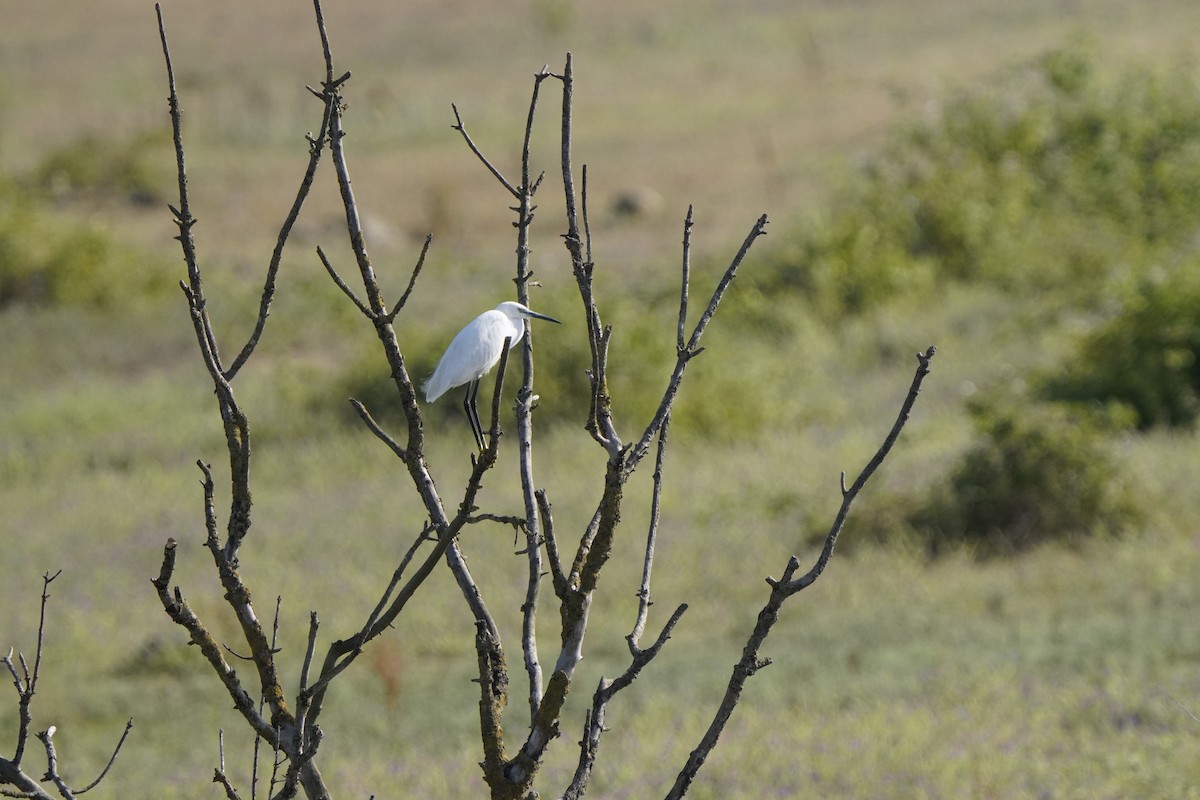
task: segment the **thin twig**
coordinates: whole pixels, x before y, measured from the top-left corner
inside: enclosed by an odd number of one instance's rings
[[[419,533],[396,569],[378,602],[357,634],[349,639],[334,643],[330,650],[331,654],[336,653],[334,657],[327,656],[326,662],[318,681],[310,687],[302,687],[300,694],[300,704],[307,711],[312,697],[319,697],[333,679],[344,670],[360,655],[365,644],[383,629],[376,627],[376,623],[387,607],[408,566],[421,545],[431,540],[429,535],[432,529],[427,526]]]
[[[730,719],[748,679],[772,662],[766,658],[759,659],[758,653],[778,618],[780,610],[787,599],[813,583],[823,572],[854,499],[888,454],[908,419],[936,350],[932,345],[925,353],[917,355],[919,366],[896,420],[881,446],[849,490],[843,493],[842,504],[827,536],[824,548],[811,570],[801,578],[793,578],[801,564],[793,554],[780,580],[767,578],[771,591],[767,602],[759,613],[755,626],[747,641],[741,658],[732,671],[723,700],[698,746],[693,750],[667,796],[667,800],[678,800],[684,796]]]
[[[179,196],[179,208],[169,206],[179,230],[178,240],[181,244],[188,273],[187,294],[191,308],[196,334],[206,358],[207,365],[214,378],[224,375],[218,348],[209,318],[192,230],[197,221],[191,213],[182,132],[182,116],[161,6],[157,2],[155,7],[168,81],[169,94],[168,99],[176,161]]]
[[[257,797],[257,788],[259,776],[259,767],[262,738],[256,736],[254,740],[252,755],[251,794],[252,800]],[[273,617],[273,624],[271,642],[272,653],[278,653],[277,643],[282,597],[277,595],[276,605]],[[260,699],[258,710],[261,716],[264,707],[265,699]],[[222,763],[222,773],[224,768]]]
[[[106,765],[94,781],[80,789],[76,790],[75,794],[84,794],[97,786],[105,777],[115,762],[128,735],[133,726],[132,718],[128,720],[124,730],[109,760]]]
[[[659,432],[655,468],[653,476],[650,518],[647,534],[641,584],[637,594],[639,602],[634,627],[626,638],[632,655],[637,656],[639,641],[645,627],[651,602],[650,586],[660,515],[663,478],[663,465],[670,419],[669,414]]]
[[[327,41],[323,40],[326,50],[326,75],[325,88],[321,98],[325,104],[317,137],[308,136],[310,157],[308,166],[302,179],[292,206],[280,228],[275,246],[267,269],[255,326],[248,340],[225,373],[227,380],[232,380],[252,354],[264,331],[276,287],[276,282],[284,248],[314,181],[317,169],[328,138],[329,125],[332,112],[331,106],[336,95],[333,87],[332,64]]]
[[[424,241],[419,257],[415,265],[408,284],[404,292],[393,308],[385,317],[388,323],[393,323],[396,317],[406,303],[414,289],[417,279],[423,267],[432,239],[432,234],[427,234]]]
[[[401,461],[408,461],[408,454],[380,425],[372,416],[362,403],[354,398],[350,398],[350,402],[369,429],[392,450]]]
[[[523,529],[526,523],[526,518],[513,515],[500,515],[489,513],[484,513],[471,516],[467,518],[467,524],[476,524],[482,522],[495,522],[511,526],[519,529]]]
[[[231,783],[226,773],[223,734],[223,729],[219,729],[218,736],[218,767],[214,770],[214,774],[212,782],[221,785],[225,792],[227,800],[240,800],[240,796]],[[252,798],[253,796],[253,783],[252,785]]]
[[[581,205],[585,250],[585,268],[590,275],[594,265],[588,208],[588,166],[585,162],[581,167]]]
[[[593,703],[585,716],[584,735],[580,743],[580,757],[571,783],[561,800],[577,800],[583,797],[597,756],[601,736],[607,729],[604,724],[607,705],[617,693],[632,684],[639,674],[659,653],[687,609],[687,604],[680,604],[673,613],[650,648],[636,650],[629,666],[617,679],[610,681],[602,678],[593,696]]]
[[[543,527],[543,537],[547,552],[552,582],[556,596],[563,599],[567,590],[567,580],[564,574],[555,535],[552,508],[544,489],[539,489],[535,494],[539,507],[539,514]]]
[[[374,313],[360,300],[349,286],[344,281],[336,271],[322,249],[319,245],[316,249],[320,260],[333,281],[364,315],[370,319],[374,319]]]
[[[240,800],[240,795],[232,785],[225,773],[220,770],[215,770],[212,782],[221,785],[225,793],[227,800]]]
[[[456,105],[452,103],[452,109],[456,122],[451,128],[459,132],[462,136],[470,149],[497,180],[513,197],[519,198],[521,194],[484,155],[467,132]]]
[[[319,741],[320,736],[310,736],[313,732],[309,730],[308,718],[311,696],[308,690],[308,684],[312,661],[315,654],[319,621],[316,611],[311,611],[308,638],[299,680],[296,721],[292,744],[293,754],[292,765],[289,769],[289,775],[294,771],[298,775],[300,763],[309,763],[315,754],[315,742]],[[272,778],[272,789],[274,784],[274,772]],[[276,758],[276,771],[279,765]]]
[[[764,213],[755,223],[714,289],[707,307],[695,326],[688,342],[679,350],[675,367],[653,418],[636,444],[630,448],[624,467],[628,472],[632,472],[646,453],[652,440],[668,415],[677,395],[688,364],[692,358],[702,352],[699,343],[720,302],[736,275],[739,267],[753,244],[760,236],[765,235],[768,218]],[[685,233],[685,244],[691,239]],[[686,302],[686,294],[680,300]]]
[[[585,427],[595,440],[606,449],[610,462],[620,460],[624,446],[613,425],[607,382],[607,348],[611,329],[603,325],[592,290],[593,267],[589,231],[586,257],[581,233],[579,209],[572,166],[573,152],[573,58],[571,53],[567,53],[564,71],[559,77],[563,85],[561,140],[560,157],[564,190],[567,231],[563,238],[571,258],[573,272],[580,294],[586,320],[591,358],[591,368],[589,372],[591,391],[588,416]],[[588,231],[586,191],[583,206],[583,230]]]
[[[682,244],[682,274],[677,333],[677,353],[682,354],[685,350],[685,329],[687,314],[690,273],[690,262],[691,232],[693,224],[693,206],[689,204],[686,218],[684,224],[684,232]]]

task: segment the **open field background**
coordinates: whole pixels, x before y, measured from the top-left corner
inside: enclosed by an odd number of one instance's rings
[[[628,438],[639,430],[673,349],[679,239],[687,204],[695,204],[693,298],[713,281],[760,212],[771,214],[770,234],[748,260],[689,377],[671,441],[654,610],[692,605],[664,654],[612,708],[592,797],[661,797],[705,726],[767,589],[793,552],[807,560],[836,510],[838,471],[857,472],[888,428],[924,346],[941,349],[912,423],[859,510],[878,520],[892,499],[942,481],[972,438],[965,400],[1018,391],[1036,370],[1052,369],[1102,317],[1102,303],[1065,312],[1061,292],[1015,293],[970,280],[902,294],[867,313],[827,318],[764,278],[788,240],[905,121],[930,117],[955,90],[986,92],[995,76],[1052,49],[1082,42],[1104,67],[1195,68],[1200,7],[1191,2],[951,2],[528,2],[499,11],[490,3],[345,1],[325,9],[337,66],[355,72],[347,91],[350,164],[376,267],[392,297],[401,292],[426,232],[436,236],[427,267],[398,330],[415,374],[425,374],[457,327],[510,294],[514,243],[506,197],[450,128],[454,101],[476,141],[506,173],[515,170],[534,71],[576,58],[576,161],[588,164],[598,279],[614,334],[617,421]],[[129,715],[136,728],[101,793],[114,797],[218,797],[210,779],[221,727],[231,774],[247,782],[246,739],[226,697],[158,605],[151,586],[167,536],[181,541],[178,581],[193,607],[230,640],[235,634],[204,552],[197,457],[213,462],[223,489],[221,429],[176,282],[184,273],[165,202],[172,199],[165,79],[151,2],[111,0],[8,8],[0,38],[0,173],[37,211],[3,211],[50,243],[85,230],[95,248],[121,247],[105,291],[80,272],[53,297],[0,303],[0,649],[34,650],[41,572],[56,571],[35,729],[54,724],[69,780],[84,784],[100,769]],[[755,677],[733,723],[690,797],[1066,798],[1200,796],[1200,515],[1195,504],[1196,438],[1187,427],[1105,436],[1103,440],[1143,511],[1135,530],[987,561],[959,552],[933,560],[912,543],[847,543],[818,584],[791,602],[765,651],[776,663]],[[241,559],[261,611],[280,595],[283,663],[295,675],[310,608],[321,615],[323,641],[346,634],[372,603],[419,522],[402,469],[347,413],[347,394],[387,403],[372,333],[322,272],[314,246],[350,265],[328,162],[289,247],[267,336],[237,386],[255,438],[255,522]],[[321,78],[320,46],[307,4],[220,2],[165,6],[183,109],[198,242],[218,330],[227,351],[244,341],[276,232],[298,183],[319,107],[303,88]],[[471,622],[448,575],[435,574],[415,607],[330,698],[322,768],[342,797],[481,797]],[[554,86],[546,83],[535,152],[547,174],[534,233],[535,307],[566,323],[538,339],[544,418],[538,462],[560,532],[580,529],[597,497],[600,452],[579,428],[583,329],[563,247]],[[590,687],[623,667],[648,507],[648,472],[630,488],[625,545],[603,577],[584,663],[545,792],[566,785]],[[514,649],[524,560],[513,557],[509,530],[478,528],[463,545]],[[470,436],[454,401],[428,414],[432,464],[447,496],[466,473]],[[517,491],[512,450],[488,482],[484,510],[509,513]],[[0,692],[0,753],[8,754],[16,704]],[[613,210],[625,192],[657,198],[634,217]],[[547,611],[541,638],[549,658],[556,625]]]

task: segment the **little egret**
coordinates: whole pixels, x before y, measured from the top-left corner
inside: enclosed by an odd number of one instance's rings
[[[424,384],[426,403],[432,403],[452,388],[468,384],[464,407],[479,449],[484,450],[483,431],[475,405],[480,379],[490,371],[499,360],[505,339],[510,338],[510,348],[515,347],[524,335],[526,319],[536,318],[558,323],[556,319],[533,311],[520,303],[508,301],[478,316],[455,335],[433,373]]]

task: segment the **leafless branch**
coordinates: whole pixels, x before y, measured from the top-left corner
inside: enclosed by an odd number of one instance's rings
[[[610,398],[607,385],[607,354],[610,329],[603,325],[594,296],[592,286],[593,264],[591,259],[590,232],[588,236],[586,257],[580,230],[580,222],[573,170],[573,56],[568,52],[563,74],[558,76],[563,84],[561,136],[561,160],[567,229],[563,239],[571,257],[573,273],[579,289],[585,317],[591,354],[591,368],[588,372],[592,387],[588,418],[585,427],[595,440],[605,448],[611,463],[621,457],[623,446],[612,422]],[[584,205],[584,230],[588,229],[585,192]]]
[[[723,699],[712,722],[697,747],[692,752],[667,796],[667,800],[677,800],[684,796],[702,765],[717,742],[741,697],[746,681],[758,671],[771,663],[769,659],[760,659],[758,653],[776,621],[783,604],[787,599],[813,583],[822,573],[828,562],[854,499],[887,456],[907,421],[937,349],[931,346],[925,352],[917,355],[919,365],[896,420],[882,444],[848,491],[843,492],[841,506],[826,538],[825,544],[813,567],[799,579],[793,577],[801,565],[793,554],[780,580],[768,579],[771,590],[768,601],[759,613],[755,627],[747,641],[741,658],[734,668]]]
[[[0,788],[0,797],[33,798],[37,800],[52,800],[52,796],[44,790],[36,780],[26,774],[9,760],[0,757],[0,787],[11,785],[17,789]]]
[[[215,341],[208,318],[192,230],[197,221],[191,213],[182,136],[182,121],[173,68],[160,4],[156,3],[155,7],[168,80],[169,94],[168,102],[173,134],[179,191],[179,207],[169,206],[179,230],[178,240],[181,244],[188,273],[187,291],[198,338],[202,340],[202,348],[206,346],[210,357],[210,371],[215,366],[217,374],[223,373]]]
[[[227,800],[240,800],[240,795],[232,785],[227,776],[222,769],[214,769],[213,783],[217,783],[221,785],[225,793]]]
[[[74,791],[77,795],[86,793],[100,784],[106,776],[115,762],[133,726],[133,720],[129,719],[126,724],[125,728],[109,760],[96,779],[84,787]]]
[[[262,742],[261,737],[255,737],[253,747],[251,767],[251,785],[250,792],[252,800],[257,799],[257,789],[259,778],[259,770]],[[272,628],[271,647],[272,653],[278,653],[277,645],[280,614],[282,602],[282,596],[277,596]],[[260,698],[258,712],[261,717],[264,707],[264,699]],[[220,771],[224,772],[223,757]]]
[[[19,768],[25,751],[32,722],[32,701],[35,694],[40,673],[45,640],[45,626],[50,584],[62,574],[60,570],[51,575],[45,572],[42,577],[43,583],[39,609],[39,621],[33,667],[31,671],[23,653],[18,653],[18,660],[22,667],[19,674],[12,660],[12,650],[2,659],[13,678],[18,695],[18,720],[17,743],[11,763],[14,768]]]
[[[765,234],[768,218],[764,213],[756,222],[714,289],[705,310],[696,324],[688,341],[678,351],[676,364],[655,415],[637,443],[630,449],[624,468],[631,473],[647,452],[651,442],[668,415],[677,395],[689,361],[703,350],[699,343],[720,302],[736,275],[739,267],[757,238]],[[686,312],[687,291],[686,283],[681,291],[680,332],[684,327],[684,316]],[[684,235],[685,249],[690,250],[690,230],[692,223],[692,214],[689,206]],[[683,263],[685,279],[689,270],[689,260],[686,256]]]
[[[533,391],[534,369],[532,328],[526,325],[522,346],[523,377],[516,404],[517,442],[522,493],[524,503],[526,546],[524,550],[528,564],[525,601],[522,606],[522,648],[524,665],[528,680],[528,697],[531,725],[540,705],[543,692],[543,676],[537,648],[537,611],[542,573],[540,524],[535,489],[532,442],[533,438],[532,413],[535,395]],[[532,273],[529,266],[529,235],[534,216],[533,197],[542,179],[542,174],[531,183],[530,148],[541,83],[551,75],[545,65],[535,76],[525,127],[521,157],[521,184],[515,225],[517,232],[516,284],[519,302],[530,306],[529,284]]]
[[[524,528],[526,520],[522,517],[514,515],[501,515],[489,513],[482,513],[470,516],[467,520],[467,524],[475,524],[483,522],[494,522],[506,525],[511,526],[515,529],[519,530]]]
[[[326,71],[325,89],[321,96],[324,103],[324,109],[318,135],[308,137],[310,156],[308,167],[302,179],[292,206],[280,228],[275,246],[267,269],[255,326],[248,340],[226,372],[226,379],[231,381],[252,354],[263,332],[275,292],[278,272],[286,243],[312,186],[321,157],[328,140],[328,133],[333,97],[333,67],[327,39],[323,36]],[[324,31],[323,18],[318,4],[316,10],[320,31]]]
[[[693,206],[689,204],[684,224],[684,230],[682,244],[681,290],[679,306],[677,333],[677,355],[681,355],[686,351],[685,340],[685,329],[687,317],[690,271],[691,230],[693,226]]]
[[[631,656],[630,666],[613,681],[602,678],[593,696],[592,705],[585,716],[584,733],[580,743],[580,758],[573,778],[562,800],[577,800],[583,796],[593,770],[601,736],[606,730],[604,723],[607,705],[618,692],[632,684],[642,670],[658,653],[687,609],[686,603],[678,606],[652,645],[647,649],[640,648],[640,639],[644,632],[650,606],[650,584],[660,513],[663,466],[669,422],[669,416],[659,434],[648,530],[641,585],[637,594],[640,601],[632,632],[626,637]]]
[[[536,497],[538,502],[540,517],[543,525],[545,542],[551,575],[552,583],[556,595],[562,600],[567,590],[567,579],[564,575],[554,530],[554,524],[551,505],[544,490],[537,490]]]
[[[663,478],[663,465],[670,419],[669,413],[659,432],[655,468],[652,481],[651,510],[648,527],[641,583],[637,594],[639,602],[635,622],[630,634],[626,637],[632,655],[636,656],[641,635],[644,631],[651,602],[650,586],[661,508],[661,497]]]
[[[387,322],[393,323],[396,317],[405,305],[415,287],[416,282],[423,267],[425,259],[432,241],[432,234],[427,234],[417,261],[415,265],[408,284],[405,290],[391,311],[386,316]]]
[[[33,778],[22,770],[21,765],[28,742],[32,719],[32,703],[40,676],[45,642],[46,620],[50,584],[61,574],[61,570],[52,575],[48,573],[42,575],[43,580],[36,647],[32,667],[22,653],[18,653],[14,664],[12,648],[0,659],[12,677],[18,697],[18,726],[15,753],[11,759],[0,757],[0,786],[12,786],[16,789],[0,788],[0,796],[31,798],[47,800],[53,796]],[[116,758],[132,724],[131,719],[110,760],[98,778],[82,790],[75,792],[68,787],[58,772],[58,757],[51,739],[55,731],[54,725],[34,735],[43,743],[47,758],[48,769],[42,779],[53,782],[61,798],[72,797],[94,787],[105,777]]]
[[[589,272],[594,266],[592,247],[592,241],[590,229],[590,217],[588,211],[588,165],[584,163],[581,167],[581,201],[582,219],[584,234],[584,244],[585,266]]]
[[[618,692],[632,684],[646,665],[659,653],[688,607],[682,603],[673,613],[652,645],[645,649],[637,649],[629,667],[616,680],[601,679],[593,696],[592,705],[585,714],[584,735],[580,742],[580,757],[572,781],[562,796],[562,800],[577,800],[584,796],[598,753],[598,747],[603,733],[607,731],[604,722],[608,704]]]
[[[52,797],[37,781],[22,770],[21,765],[28,740],[32,716],[31,706],[40,676],[45,642],[46,618],[50,584],[61,574],[61,570],[52,574],[44,573],[36,647],[32,668],[21,653],[16,657],[21,669],[14,663],[12,649],[1,660],[12,677],[18,696],[18,720],[17,743],[13,759],[0,758],[0,786],[15,786],[16,790],[0,789],[0,795],[8,797],[47,798]],[[42,780],[52,781],[61,798],[73,798],[98,786],[108,774],[119,754],[134,724],[130,718],[109,760],[96,779],[81,789],[72,790],[59,772],[57,752],[52,739],[56,731],[55,725],[33,735],[43,744],[47,760],[47,768]]]
[[[452,109],[455,119],[455,124],[450,127],[459,132],[470,149],[497,180],[513,197],[520,198],[520,193],[486,157],[475,143],[467,131],[456,105],[452,103]]]
[[[322,248],[319,245],[316,250],[320,260],[333,281],[364,315],[369,319],[373,318],[374,312],[365,305],[339,275],[325,254]]]
[[[223,729],[220,729],[218,735],[218,766],[214,771],[213,782],[221,785],[226,795],[227,800],[240,800],[240,796],[228,778],[225,769],[224,741],[223,736]],[[260,740],[256,738],[256,744]]]
[[[501,435],[500,422],[500,408],[503,384],[507,366],[511,337],[506,337],[502,345],[499,360],[497,364],[491,408],[491,419],[489,429],[489,440],[488,449],[495,452]]]
[[[836,542],[855,499],[870,478],[881,465],[895,443],[908,420],[924,379],[931,369],[930,365],[936,353],[936,347],[930,346],[925,352],[917,354],[919,366],[896,421],[880,448],[855,480],[848,491],[845,487],[844,472],[842,478],[842,502],[817,561],[807,573],[799,578],[791,579],[790,575],[781,582],[789,593],[796,593],[810,585],[821,575],[831,556]]]
[[[242,685],[239,677],[222,655],[222,649],[184,599],[178,587],[170,592],[170,584],[175,568],[177,543],[172,537],[165,545],[163,560],[158,577],[152,581],[165,611],[172,620],[189,632],[191,643],[197,645],[221,680],[234,702],[235,707],[256,733],[274,746],[276,739],[276,730],[258,712],[255,701]]]
[[[362,403],[351,397],[350,402],[369,429],[396,454],[401,461],[408,461],[408,454],[381,426],[372,416]]]
[[[42,742],[46,753],[47,763],[46,780],[50,780],[57,788],[60,796],[66,800],[73,800],[75,795],[65,782],[59,773],[57,754],[53,742],[53,736],[57,730],[54,725],[36,734],[37,738]]]

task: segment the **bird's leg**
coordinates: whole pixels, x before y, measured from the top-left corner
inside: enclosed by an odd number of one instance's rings
[[[471,425],[473,434],[478,447],[481,452],[485,449],[482,427],[478,415],[476,401],[479,385],[479,381],[477,378],[469,383],[464,403],[464,409]]]

